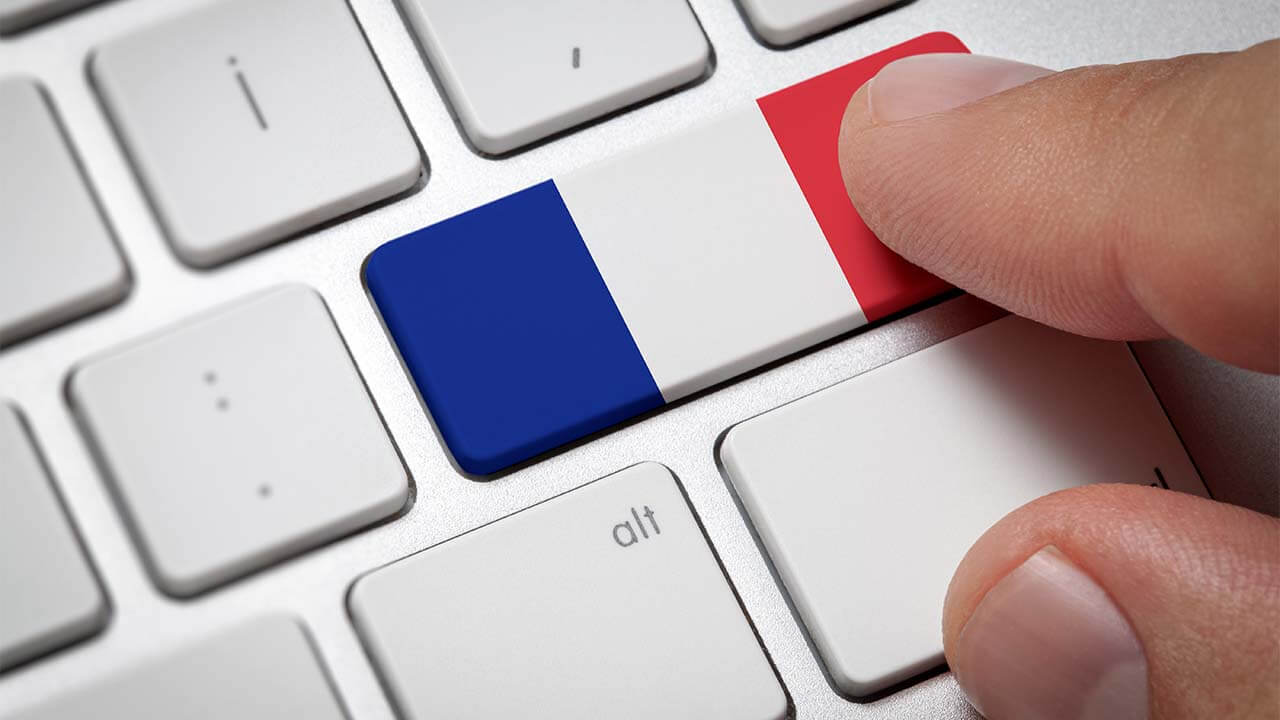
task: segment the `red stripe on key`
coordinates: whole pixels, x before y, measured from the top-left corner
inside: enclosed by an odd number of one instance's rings
[[[758,99],[758,104],[868,321],[874,321],[941,293],[949,287],[946,283],[904,260],[881,243],[859,217],[847,195],[838,162],[837,147],[841,121],[850,96],[889,63],[900,58],[920,54],[970,52],[962,42],[949,33],[928,34]]]

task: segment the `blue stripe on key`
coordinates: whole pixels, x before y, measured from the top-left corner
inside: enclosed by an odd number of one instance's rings
[[[364,270],[368,288],[449,449],[463,470],[477,474],[491,473],[662,405],[662,396],[552,180],[547,181],[387,243],[373,252]]]

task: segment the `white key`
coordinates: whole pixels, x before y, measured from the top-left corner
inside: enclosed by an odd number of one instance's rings
[[[109,614],[106,602],[60,504],[42,464],[14,408],[0,400],[0,671],[54,648],[82,638],[102,628]]]
[[[0,35],[5,35],[22,30],[34,25],[94,3],[101,0],[0,0]]]
[[[292,718],[311,720],[343,720],[347,719],[313,652],[301,625],[285,616],[270,616],[246,623],[162,657],[118,673],[98,683],[67,692],[44,704],[7,716],[4,720],[102,720],[106,719],[153,720],[273,720]]]
[[[159,585],[170,593],[188,596],[396,513],[407,501],[407,475],[321,298],[307,287],[289,286],[265,293],[92,360],[72,374],[71,399],[96,444]]]
[[[422,157],[344,0],[233,0],[211,4],[98,47],[91,61],[92,76],[179,256],[188,263],[206,267],[261,247],[409,188],[422,173]]]
[[[25,78],[0,79],[0,346],[122,299],[129,288],[128,273],[53,114],[37,86]]]
[[[981,533],[1010,510],[1050,492],[1095,481],[1155,484],[1204,495],[1203,485],[1126,345],[1083,339],[1010,316],[733,427],[722,442],[721,459],[838,689],[855,697],[869,694],[942,664],[941,614],[946,588],[959,560]]]
[[[739,0],[752,28],[768,44],[780,46],[794,43],[893,4],[900,0]]]
[[[503,153],[695,80],[707,70],[711,50],[686,0],[546,0],[539,2],[513,2],[509,0],[407,0],[402,4],[436,73],[444,87],[469,139],[482,153]]]
[[[355,583],[348,601],[356,626],[405,720],[505,718],[545,719],[609,717],[615,720],[665,718],[777,719],[787,712],[787,699],[670,472],[660,465],[645,462],[367,575]]]
[[[754,104],[708,123],[557,179],[556,185],[663,398],[669,403],[866,323],[866,319],[764,117]]]

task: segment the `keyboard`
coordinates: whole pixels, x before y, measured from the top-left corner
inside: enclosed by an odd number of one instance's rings
[[[973,717],[943,665],[939,614],[947,582],[968,545],[1005,512],[1052,491],[1104,479],[1208,496],[1208,488],[1129,346],[1078,338],[1005,315],[899,259],[876,241],[846,198],[833,147],[847,97],[891,60],[919,53],[1001,49],[971,2],[965,10],[879,0],[547,0],[543,2],[412,0],[0,0],[0,720],[107,718],[616,718]]]

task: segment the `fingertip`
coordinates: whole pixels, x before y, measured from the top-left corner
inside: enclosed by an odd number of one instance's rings
[[[922,55],[891,63],[852,96],[845,110],[839,137],[839,164],[849,199],[863,221],[889,249],[952,284],[1012,311],[1066,331],[1104,339],[1143,340],[1173,336],[1227,362],[1272,373],[1280,366],[1280,275],[1277,271],[1275,165],[1280,145],[1268,131],[1279,96],[1271,79],[1279,42],[1244,53],[1087,68],[1062,73],[991,58],[956,55]]]
[[[1038,550],[1001,579],[985,594],[955,640],[956,654],[964,658],[965,668],[955,676],[975,707],[992,719],[1019,717],[1141,719],[1148,716],[1147,658],[1131,626],[1104,589],[1059,549],[1051,545]]]
[[[1200,717],[1230,698],[1256,694],[1259,670],[1280,671],[1275,643],[1261,629],[1274,627],[1279,608],[1268,598],[1280,582],[1280,566],[1273,548],[1280,546],[1280,522],[1253,512],[1182,493],[1133,485],[1092,485],[1055,493],[1025,505],[999,521],[978,540],[959,565],[946,594],[943,623],[946,659],[965,694],[992,720],[1021,717],[1143,717],[1147,709],[1177,710],[1180,716]]]
[[[838,155],[843,180],[847,191],[856,204],[855,193],[857,189],[851,182],[855,176],[851,171],[854,165],[854,159],[864,131],[874,126],[869,101],[870,85],[874,82],[874,78],[858,89],[850,99],[843,114],[838,139]]]
[[[944,642],[949,658],[962,629],[986,594],[1002,579],[1044,547],[1053,547],[1087,566],[1087,559],[1080,561],[1079,548],[1092,549],[1130,539],[1124,532],[1128,528],[1141,524],[1141,532],[1154,541],[1177,528],[1170,528],[1165,520],[1174,515],[1196,527],[1208,521],[1201,513],[1215,517],[1218,512],[1233,509],[1186,494],[1130,484],[1097,483],[1057,491],[1029,502],[1000,519],[975,542],[957,566],[945,595],[943,619]]]

